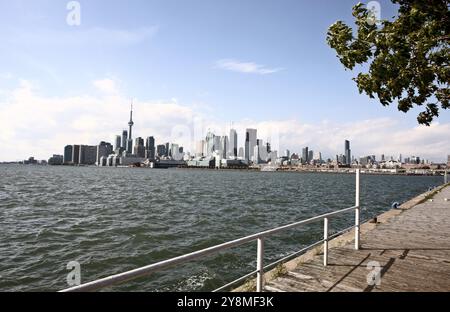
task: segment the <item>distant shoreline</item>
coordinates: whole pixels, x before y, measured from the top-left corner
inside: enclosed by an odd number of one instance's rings
[[[69,166],[65,165],[55,166],[36,164],[31,164],[9,163],[5,162],[0,164],[4,166],[39,167],[69,167],[92,168],[112,168],[147,169],[151,170],[158,169],[168,170],[173,169],[179,170],[208,171],[230,171],[253,172],[263,172],[272,173],[276,172],[281,173],[308,173],[331,174],[354,174],[357,168],[328,169],[304,168],[282,167],[276,168],[276,170],[265,171],[260,168],[255,167],[243,168],[211,168],[189,167],[156,168],[142,167],[129,167],[125,166],[109,167],[100,167],[93,165]],[[444,176],[446,169],[398,169],[399,171],[394,171],[395,169],[379,169],[375,169],[359,168],[361,173],[365,175],[412,176]],[[450,173],[449,169],[446,171]]]

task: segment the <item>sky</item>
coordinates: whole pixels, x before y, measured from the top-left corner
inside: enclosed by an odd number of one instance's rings
[[[32,156],[45,160],[53,154],[62,154],[66,144],[97,144],[102,140],[111,142],[128,125],[130,101],[134,102],[134,136],[154,136],[158,145],[167,142],[179,143],[194,152],[195,141],[201,139],[209,129],[219,135],[228,134],[231,125],[238,130],[238,145],[243,146],[245,128],[257,128],[260,140],[269,141],[282,153],[286,149],[297,153],[305,146],[322,153],[327,158],[344,153],[344,139],[350,140],[354,156],[375,155],[409,156],[416,155],[432,161],[445,161],[450,151],[450,111],[445,111],[430,127],[418,126],[416,119],[419,109],[405,114],[393,107],[384,107],[376,100],[359,93],[353,80],[356,72],[346,71],[326,43],[326,31],[337,19],[352,24],[351,8],[357,1],[243,0],[128,0],[79,0],[80,25],[70,25],[67,20],[75,12],[69,1],[55,0],[0,0],[0,146],[9,146],[0,150],[0,161],[22,160]],[[396,7],[389,1],[379,1],[381,18],[389,18],[396,14]]]

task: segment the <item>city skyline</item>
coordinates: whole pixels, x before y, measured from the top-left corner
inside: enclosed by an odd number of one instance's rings
[[[273,128],[280,134],[279,151],[289,150],[300,152],[305,145],[322,152],[327,159],[342,151],[341,141],[347,139],[353,143],[352,154],[359,155],[418,155],[436,162],[443,162],[450,151],[450,114],[445,112],[429,127],[417,126],[415,109],[404,115],[394,106],[384,108],[378,102],[358,93],[350,72],[345,71],[325,41],[327,27],[339,19],[350,22],[352,1],[331,2],[326,5],[287,0],[282,6],[273,1],[237,1],[217,2],[213,5],[205,1],[193,1],[188,4],[168,1],[138,1],[128,4],[99,1],[81,2],[81,25],[71,26],[66,24],[67,1],[52,1],[34,1],[26,5],[20,2],[0,3],[0,32],[5,43],[0,53],[0,144],[11,147],[0,153],[0,161],[23,160],[32,154],[37,158],[46,158],[57,151],[68,142],[94,145],[103,140],[114,142],[117,129],[123,129],[123,116],[129,113],[130,95],[135,98],[134,103],[140,110],[133,127],[135,133],[150,134],[164,142],[178,142],[192,151],[196,146],[188,146],[188,138],[177,138],[177,130],[188,128],[194,133],[199,119],[205,134],[208,128],[222,135],[228,133],[232,121],[242,142],[246,128],[257,129],[265,143]],[[395,4],[380,0],[382,17],[388,18],[395,13]],[[102,14],[107,5],[109,14]],[[268,25],[267,20],[277,21]],[[180,33],[184,39],[179,43]]]

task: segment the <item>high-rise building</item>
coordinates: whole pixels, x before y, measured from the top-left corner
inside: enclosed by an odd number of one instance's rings
[[[219,136],[214,136],[213,141],[213,151],[216,151],[220,153],[221,151],[221,137]]]
[[[167,157],[171,156],[170,149],[170,143],[168,142],[166,143],[165,144],[165,156]]]
[[[122,146],[121,141],[122,143],[121,138],[121,136],[119,135],[118,134],[115,138],[115,150],[120,150],[120,149]]]
[[[106,158],[111,154],[113,153],[113,147],[110,143],[104,142],[103,141],[97,146],[96,155],[96,162],[97,166],[101,166],[102,165],[100,160],[102,157]]]
[[[75,164],[80,164],[80,156],[79,158],[80,150],[80,145],[73,145],[72,152],[72,163]]]
[[[229,148],[229,155],[232,157],[237,157],[238,155],[238,139],[237,132],[235,129],[231,129],[230,131]]]
[[[255,129],[246,129],[245,151],[245,159],[249,161],[250,160],[252,159],[254,152],[254,148],[257,144],[257,130]]]
[[[302,149],[302,164],[304,164],[308,163],[309,159],[308,161],[309,154],[308,147],[306,147]]]
[[[309,150],[308,153],[308,163],[309,163],[313,160],[314,156],[314,152],[313,150]]]
[[[180,148],[178,144],[171,144],[170,150],[170,154],[172,158],[172,159],[177,160],[181,160],[183,159],[183,155],[184,154],[180,153]]]
[[[136,157],[143,158],[145,157],[145,151],[144,140],[140,137],[139,137],[135,139],[134,154]]]
[[[350,142],[347,140],[345,140],[345,164],[347,165],[351,165],[351,155]]]
[[[63,160],[64,164],[69,164],[73,163],[73,157],[72,159],[73,153],[73,145],[66,145],[64,149],[64,158]]]
[[[127,144],[128,138],[128,132],[127,130],[123,130],[122,135],[121,142],[121,146],[123,150],[127,150],[128,146]]]
[[[220,139],[220,146],[219,148],[222,159],[226,159],[227,157],[227,153],[229,145],[229,143],[228,136],[222,136]]]
[[[285,151],[285,155],[284,156],[288,158],[290,158],[290,152],[287,148]]]
[[[206,143],[206,155],[204,156],[211,156],[214,151],[214,140],[215,136],[212,132],[208,131],[208,132],[205,139]]]
[[[157,155],[158,157],[162,157],[166,156],[166,146],[163,144],[159,145],[157,145]]]
[[[146,145],[145,150],[146,148],[146,153],[145,158],[150,159],[155,159],[155,140],[153,136],[149,136],[151,137],[147,137],[146,141]]]
[[[84,165],[95,165],[95,164],[97,160],[97,146],[80,145],[79,150],[79,164]]]

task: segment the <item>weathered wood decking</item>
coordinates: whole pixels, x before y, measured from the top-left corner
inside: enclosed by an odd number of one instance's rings
[[[291,292],[314,291],[325,292],[334,291],[450,291],[450,187],[446,187],[434,196],[433,201],[427,201],[406,210],[394,210],[387,213],[388,217],[381,223],[373,226],[366,224],[366,231],[362,231],[361,238],[361,250],[354,250],[354,243],[347,243],[342,246],[331,247],[329,251],[328,266],[324,267],[322,253],[314,256],[298,265],[287,267],[287,273],[266,282],[265,291],[287,291]],[[369,285],[367,277],[372,268],[367,267],[373,260],[380,264],[381,285]]]

